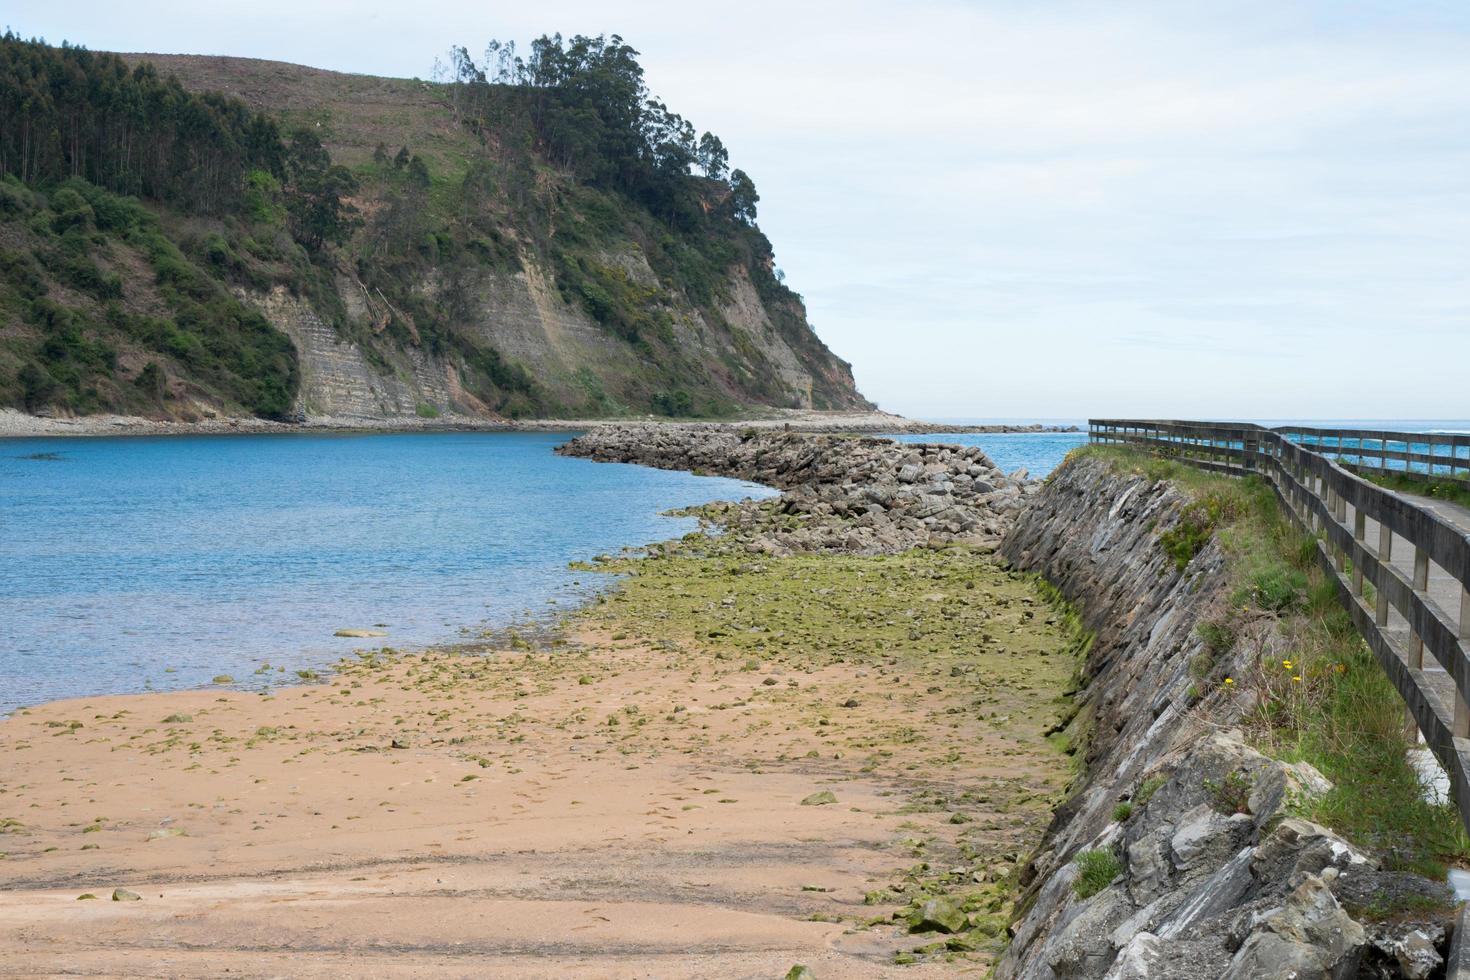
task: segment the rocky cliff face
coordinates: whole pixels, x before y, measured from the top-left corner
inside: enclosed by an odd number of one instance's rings
[[[365,288],[343,276],[335,283],[351,328],[338,331],[303,300],[282,289],[241,295],[294,342],[302,370],[296,409],[306,418],[409,418],[422,411],[482,417],[494,413],[462,387],[454,360],[410,344],[398,349],[377,345],[370,351],[354,337],[373,334],[378,310]],[[529,260],[525,271],[489,276],[479,287],[472,333],[480,342],[527,369],[549,401],[593,413],[641,401],[640,393],[620,388],[620,379],[636,379],[643,370],[638,352],[599,327],[582,309],[565,304],[546,278]],[[697,310],[687,310],[674,329],[678,345],[691,360],[717,368],[705,382],[733,404],[750,401],[748,390],[717,367],[747,359],[781,391],[777,404],[794,409],[833,405],[829,393],[847,390],[852,396],[836,403],[843,408],[867,405],[854,389],[850,367],[834,358],[826,361],[802,354],[778,331],[747,279],[732,273],[729,303],[718,326],[710,325]],[[611,399],[606,407],[588,403],[590,386]]]
[[[1331,788],[1323,776],[1306,764],[1288,765],[1260,754],[1235,729],[1256,697],[1245,685],[1223,685],[1201,697],[1190,664],[1207,651],[1197,628],[1218,612],[1228,595],[1225,558],[1217,543],[1209,543],[1181,572],[1158,544],[1157,534],[1176,525],[1188,498],[1168,483],[1114,473],[1103,460],[1080,457],[1063,466],[1030,503],[1003,542],[1001,553],[1021,569],[1042,573],[1077,607],[1097,637],[1088,659],[1073,734],[1086,735],[1083,773],[1023,876],[1024,895],[1011,946],[996,971],[1000,978],[1260,978],[1429,977],[1441,968],[1445,933],[1442,922],[1373,923],[1348,914],[1388,895],[1419,895],[1430,904],[1444,896],[1444,886],[1414,876],[1386,872],[1330,830],[1290,815],[1292,799]],[[1228,675],[1245,677],[1262,656],[1285,655],[1270,620],[1258,623],[1222,653]],[[1078,885],[1085,866],[1094,881]]]

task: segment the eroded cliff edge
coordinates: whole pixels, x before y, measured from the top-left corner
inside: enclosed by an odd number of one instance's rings
[[[1030,501],[1002,542],[1001,551],[1017,568],[1042,574],[1073,602],[1097,637],[1088,657],[1070,735],[1082,746],[1078,781],[1021,878],[1023,893],[1010,947],[997,969],[1000,978],[1278,977],[1433,976],[1443,968],[1444,912],[1379,921],[1366,911],[1385,898],[1418,897],[1406,905],[1443,909],[1444,886],[1410,874],[1392,872],[1327,828],[1294,815],[1297,801],[1331,789],[1325,777],[1304,762],[1288,766],[1253,749],[1239,728],[1260,697],[1249,682],[1262,660],[1291,656],[1271,616],[1254,617],[1226,649],[1210,649],[1201,627],[1217,618],[1231,595],[1227,555],[1213,538],[1182,567],[1160,546],[1159,535],[1179,525],[1191,500],[1172,483],[1117,470],[1104,459],[1085,456],[1071,458]],[[1201,689],[1201,658],[1209,658],[1212,678],[1231,678]]]

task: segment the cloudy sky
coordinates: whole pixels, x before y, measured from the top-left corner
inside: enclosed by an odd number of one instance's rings
[[[698,127],[718,133],[761,191],[760,220],[821,336],[853,365],[861,388],[887,409],[928,417],[1039,417],[1470,418],[1470,3],[1399,0],[1216,3],[748,1],[713,5],[678,2],[377,2],[254,0],[250,3],[11,1],[2,16],[16,32],[103,49],[225,54],[285,60],[338,70],[423,77],[451,43],[481,50],[488,39],[618,31],[640,51],[651,88]]]

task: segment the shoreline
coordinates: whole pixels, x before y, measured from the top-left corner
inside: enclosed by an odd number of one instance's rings
[[[865,552],[838,532],[850,523],[798,487],[771,502],[694,508],[691,513],[724,530],[647,546],[647,557],[597,563],[622,578],[567,619],[560,640],[414,652],[361,651],[319,682],[256,692],[216,689],[75,698],[22,709],[1,722],[0,829],[9,886],[0,897],[0,935],[10,951],[4,973],[45,973],[62,956],[72,968],[110,975],[215,975],[225,972],[336,976],[347,962],[380,976],[782,975],[799,963],[821,976],[943,976],[987,967],[1004,943],[1013,876],[1037,839],[1071,769],[1051,735],[1069,709],[1058,695],[1075,671],[1076,638],[1027,577],[1004,570],[983,553],[982,528],[917,523],[930,548],[901,520]],[[937,487],[943,466],[986,468],[983,453],[894,445],[867,472],[917,456]],[[773,433],[764,441],[793,455],[836,440]],[[851,470],[812,482],[813,494],[850,483]],[[947,918],[938,932],[924,914]]]
[[[132,416],[101,415],[70,418],[34,416],[11,409],[0,409],[0,439],[118,436],[154,436],[416,433],[453,432],[576,432],[599,427],[628,425],[691,426],[806,432],[883,434],[1012,433],[1082,432],[1076,425],[1010,424],[963,425],[928,422],[882,412],[859,413],[789,411],[735,420],[704,420],[636,418],[509,420],[463,416],[376,418],[316,417],[300,422],[279,422],[262,419],[227,417],[190,422],[150,419]]]

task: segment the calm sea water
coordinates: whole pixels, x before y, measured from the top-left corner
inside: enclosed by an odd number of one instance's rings
[[[557,457],[551,451],[564,434],[416,434],[403,435],[0,440],[0,711],[59,697],[200,686],[225,673],[249,687],[292,680],[296,669],[324,667],[363,644],[415,647],[476,636],[481,631],[541,618],[580,601],[606,583],[597,575],[569,571],[568,562],[685,533],[695,522],[658,516],[664,510],[717,499],[770,496],[774,490],[743,482]],[[901,441],[980,445],[1006,473],[1023,466],[1038,478],[1052,471],[1086,433],[897,435]],[[1352,426],[1429,431],[1470,429],[1465,421],[1354,422]],[[334,638],[336,629],[378,627],[389,633],[382,641]]]
[[[200,686],[225,673],[252,687],[294,678],[294,670],[325,666],[365,643],[410,647],[458,639],[481,628],[509,625],[576,602],[604,584],[601,576],[571,572],[567,562],[686,533],[696,522],[658,516],[663,510],[714,500],[771,495],[769,489],[738,481],[559,457],[550,452],[564,434],[415,434],[399,435],[0,440],[0,711],[59,697]],[[334,639],[337,628],[370,628],[386,623],[383,640]]]
[[[1044,477],[1057,467],[1072,449],[1087,442],[1087,432],[1074,433],[951,433],[920,435],[903,434],[890,437],[902,442],[915,443],[938,443],[967,446],[977,446],[984,450],[1001,470],[1009,474],[1020,468],[1025,468],[1033,478]]]
[[[1075,425],[1085,430],[1079,433],[1035,433],[896,435],[890,437],[903,442],[934,442],[981,447],[1003,471],[1010,473],[1020,467],[1026,468],[1032,477],[1044,477],[1057,467],[1072,449],[1087,442],[1086,419],[1047,419],[1042,424]],[[1347,428],[1403,432],[1470,433],[1470,420],[1440,419],[1406,420],[1364,420],[1360,419],[1292,420],[1249,420],[1265,426],[1304,425],[1322,428]],[[944,419],[939,421],[961,424],[1030,423],[1025,419]],[[1416,451],[1427,452],[1427,447],[1416,444]]]

